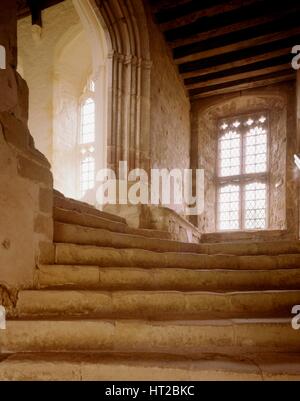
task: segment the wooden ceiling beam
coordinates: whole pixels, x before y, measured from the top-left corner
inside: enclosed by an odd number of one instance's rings
[[[28,0],[28,5],[29,3],[30,10],[32,17],[32,25],[37,25],[41,27],[42,27],[42,2],[41,2],[38,0]]]
[[[183,79],[187,79],[202,76],[211,73],[222,71],[233,68],[244,66],[249,64],[274,58],[284,55],[290,54],[292,48],[288,47],[289,48],[285,48],[259,55],[249,57],[239,60],[214,66],[196,70],[194,71],[183,73],[181,75]]]
[[[175,58],[175,63],[179,65],[185,63],[196,61],[207,58],[212,57],[216,55],[246,49],[251,47],[274,42],[278,40],[285,39],[293,36],[300,35],[300,27],[299,27],[286,31],[282,31],[252,38],[251,39],[238,41],[235,43],[219,47],[212,48],[208,50],[203,51],[194,53],[184,57],[179,58]],[[237,34],[237,41],[238,39],[238,32]]]
[[[199,19],[205,17],[209,17],[231,11],[256,3],[264,1],[265,0],[231,0],[224,4],[220,4],[206,8],[198,10],[187,15],[180,16],[180,17],[164,23],[160,23],[160,28],[164,31],[173,30],[183,26],[191,24],[195,22]]]
[[[183,74],[189,72],[197,71],[206,68],[233,62],[244,59],[250,57],[254,57],[273,52],[283,49],[289,49],[287,54],[291,53],[291,50],[294,45],[300,41],[299,35],[274,42],[273,42],[241,50],[235,52],[231,52],[217,55],[216,56],[180,65],[179,68],[179,72]]]
[[[19,0],[17,5],[18,19],[24,18],[30,16],[31,14],[30,8],[29,5],[29,1],[25,0]],[[66,0],[42,0],[40,1],[39,2],[39,6],[41,10],[45,10],[46,9],[62,2]]]
[[[255,69],[255,70],[227,76],[221,78],[206,80],[202,82],[195,83],[185,86],[189,90],[203,88],[228,82],[236,81],[241,80],[248,78],[257,77],[261,75],[265,75],[277,72],[286,71],[290,68],[293,73],[292,68],[290,62],[285,64],[268,67],[261,69]]]
[[[167,41],[173,50],[173,57],[191,100],[229,93],[242,91],[253,88],[261,87],[295,79],[296,75],[291,66],[293,55],[290,51],[294,45],[300,42],[300,25],[297,17],[300,11],[300,3],[294,0],[286,0],[282,3],[271,0],[196,0],[150,0],[158,24]]]
[[[191,2],[191,0],[150,0],[151,6],[154,13],[163,13],[170,10],[171,8],[171,10],[179,6],[181,6]]]
[[[176,48],[181,47],[203,41],[211,38],[216,37],[243,30],[249,28],[257,27],[257,26],[273,22],[283,18],[284,16],[288,16],[300,10],[300,4],[289,9],[286,9],[280,12],[274,14],[270,13],[266,15],[237,22],[203,32],[195,33],[185,38],[175,39],[171,39],[167,31],[165,35],[167,40],[172,48]]]
[[[269,35],[290,31],[293,29],[299,28],[299,19],[297,14],[293,13],[291,14],[287,14],[280,18],[265,24],[261,24],[254,27],[247,28],[237,31],[232,32],[227,34],[209,38],[205,40],[183,46],[173,49],[173,55],[175,59],[182,58],[197,53],[227,46],[232,45],[249,40]]]
[[[267,78],[263,77],[262,80],[253,80],[253,82],[242,83],[238,84],[236,83],[232,86],[230,85],[224,88],[216,88],[208,90],[208,91],[196,94],[190,94],[191,101],[197,100],[203,98],[219,95],[223,95],[229,93],[239,92],[244,90],[256,88],[264,86],[272,85],[276,83],[289,81],[297,79],[294,71],[290,73],[288,72],[283,74],[283,75],[272,78]]]
[[[220,71],[214,72],[209,71],[205,74],[192,78],[184,79],[184,83],[186,86],[203,82],[210,80],[221,78],[225,78],[225,77],[234,75],[242,73],[251,72],[255,70],[261,70],[265,68],[277,66],[285,64],[289,64],[291,67],[291,56],[290,52],[285,54],[260,61],[256,61],[241,66],[233,67],[229,66],[229,68]]]

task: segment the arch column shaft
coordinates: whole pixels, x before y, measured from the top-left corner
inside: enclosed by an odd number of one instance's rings
[[[132,0],[124,2],[123,0],[95,1],[98,7],[99,15],[106,27],[111,46],[110,66],[111,70],[110,99],[111,105],[107,144],[108,166],[118,173],[118,161],[127,161],[129,169],[140,168],[149,169],[150,149],[150,71],[149,41],[148,34],[144,28],[147,24],[143,5],[140,0]]]

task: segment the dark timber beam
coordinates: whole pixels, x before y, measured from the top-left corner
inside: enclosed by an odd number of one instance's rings
[[[250,73],[257,70],[262,70],[267,68],[272,67],[283,65],[287,65],[291,67],[291,55],[288,53],[275,57],[273,57],[265,60],[252,62],[253,63],[248,63],[241,66],[232,67],[230,66],[226,69],[221,70],[212,72],[211,70],[206,73],[196,77],[184,79],[184,84],[187,86],[205,82],[209,80],[213,80],[221,78],[223,79],[229,76],[244,73]]]
[[[247,49],[242,50],[218,55],[204,59],[180,65],[179,68],[180,73],[186,73],[195,71],[200,70],[203,68],[213,67],[217,65],[221,65],[227,63],[232,63],[236,61],[251,57],[256,57],[260,55],[273,52],[284,49],[289,49],[287,54],[291,52],[291,50],[295,43],[300,42],[300,37],[296,35],[295,37],[291,37],[281,40],[263,45],[261,45]]]
[[[279,2],[271,0],[150,0],[156,21],[173,51],[173,57],[185,86],[191,99],[195,99],[270,85],[276,83],[295,79],[295,72],[291,66],[292,57],[291,48],[300,42],[300,26],[299,22],[300,8],[299,0],[286,0]]]
[[[242,80],[248,78],[258,77],[261,75],[265,75],[282,71],[288,71],[291,66],[289,62],[285,64],[277,65],[260,69],[255,69],[252,71],[243,72],[232,75],[228,74],[229,75],[224,77],[213,79],[207,79],[200,82],[195,83],[187,85],[186,86],[188,90],[196,89],[200,88],[204,88],[228,82],[232,83],[233,81],[237,81]],[[292,69],[290,72],[293,73]]]
[[[189,91],[190,96],[192,100],[194,100],[205,97],[240,91],[252,88],[270,85],[280,82],[292,80],[296,80],[296,73],[290,69],[278,73],[274,73],[246,79],[236,81],[212,86],[205,88],[196,89]]]
[[[176,8],[187,4],[192,3],[192,0],[150,0],[151,6],[154,12],[163,14],[171,12]]]
[[[293,29],[276,32],[269,34],[260,36],[254,36],[253,38],[246,40],[241,40],[241,36],[238,31],[235,35],[236,41],[233,43],[222,46],[218,46],[218,41],[216,41],[215,45],[211,47],[209,43],[202,48],[210,48],[207,50],[197,51],[197,47],[194,49],[195,53],[186,56],[180,57],[176,57],[176,52],[174,52],[175,64],[182,64],[199,60],[214,56],[220,54],[228,53],[229,52],[242,50],[261,45],[266,44],[298,35],[300,35],[300,26]],[[201,44],[200,42],[199,48]]]
[[[20,0],[18,2],[18,19],[19,19],[27,17],[31,15],[31,11],[29,3],[33,0]],[[38,3],[36,6],[39,7],[41,11],[48,8],[60,3],[64,1],[65,0],[34,0],[32,1]]]
[[[41,27],[42,27],[42,10],[41,5],[42,5],[41,1],[37,0],[28,0],[28,3],[30,10],[32,18],[32,25],[37,25]]]
[[[291,48],[289,46],[288,48],[284,48],[273,52],[273,51],[256,56],[247,57],[242,59],[210,67],[208,67],[193,71],[181,74],[184,79],[188,79],[195,78],[211,73],[216,73],[218,72],[253,64],[261,61],[268,60],[282,56],[290,55]]]
[[[265,1],[263,0],[233,0],[223,4],[213,5],[213,6],[192,12],[187,15],[183,15],[173,20],[160,24],[160,28],[164,31],[174,30],[180,27],[194,23],[199,19],[205,17],[210,17],[219,14],[223,14],[227,12],[235,10],[255,3]],[[201,5],[201,1],[197,4]]]
[[[174,58],[178,59],[192,54],[199,53],[204,51],[236,44],[240,42],[243,42],[268,35],[277,34],[290,31],[299,27],[299,19],[297,14],[293,13],[290,13],[281,18],[270,22],[266,24],[261,24],[257,26],[248,28],[211,38],[176,48],[173,51]]]
[[[231,33],[235,35],[237,31],[241,31],[250,28],[261,26],[264,24],[275,22],[286,16],[290,16],[292,14],[299,13],[300,9],[300,3],[298,5],[278,11],[272,9],[272,12],[262,15],[258,12],[257,16],[253,16],[253,18],[244,19],[240,20],[238,19],[232,23],[224,24],[224,21],[221,25],[213,24],[206,24],[202,26],[197,23],[197,26],[188,26],[189,29],[181,33],[180,29],[172,31],[167,31],[165,34],[166,39],[170,44],[172,48],[177,48],[203,41]]]

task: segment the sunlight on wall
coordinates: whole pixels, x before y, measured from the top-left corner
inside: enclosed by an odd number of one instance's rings
[[[21,20],[18,27],[19,43],[19,63],[18,70],[28,83],[30,96],[29,103],[29,126],[37,147],[42,153],[46,155],[51,164],[54,177],[54,187],[67,196],[80,199],[83,194],[80,190],[80,170],[81,156],[78,149],[80,130],[81,99],[88,80],[92,77],[95,88],[95,132],[97,136],[95,142],[95,170],[104,167],[106,163],[107,95],[108,88],[106,70],[107,52],[105,34],[89,2],[85,0],[67,0],[43,12],[43,26],[41,40],[36,43],[32,35],[31,21],[29,17]],[[94,195],[87,200],[93,203]]]
[[[62,39],[57,48],[61,49],[56,56],[54,66],[54,95],[53,100],[54,112],[53,158],[53,164],[54,184],[56,189],[71,197],[78,197],[78,193],[77,182],[78,178],[77,159],[78,159],[77,148],[80,119],[80,100],[87,78],[92,73],[92,58],[90,48],[85,34],[82,29],[74,38],[68,31]],[[80,53],[80,62],[78,62],[78,56]],[[68,40],[71,35],[71,41]]]

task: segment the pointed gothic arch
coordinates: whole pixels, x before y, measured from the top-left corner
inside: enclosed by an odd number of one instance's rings
[[[117,164],[119,160],[127,160],[130,169],[139,167],[149,170],[150,160],[150,71],[151,67],[149,39],[147,21],[143,4],[141,0],[129,0],[125,2],[117,0],[89,0],[88,2],[105,32],[108,46],[108,70],[109,80],[108,103],[107,148],[107,166],[117,171]],[[82,4],[84,0],[74,0]]]
[[[125,2],[118,0],[101,1],[93,0],[73,0],[73,4],[80,19],[80,24],[69,29],[56,45],[55,58],[55,90],[61,91],[59,83],[60,71],[66,65],[74,64],[74,71],[82,72],[73,86],[77,88],[89,69],[92,79],[95,83],[96,123],[97,148],[96,171],[108,167],[113,169],[118,175],[118,161],[127,161],[129,169],[139,168],[150,169],[150,52],[147,22],[143,4],[140,0],[129,0]],[[56,179],[56,187],[69,196],[76,197],[78,193],[71,188],[79,187],[75,185],[77,171],[74,167],[74,152],[70,152],[70,164],[66,163],[66,151],[62,152],[54,139],[54,146],[55,154],[53,168]],[[87,41],[85,48],[89,48],[90,55],[82,56],[76,61],[73,56],[78,57],[74,51],[71,57],[67,50],[75,40],[83,42],[83,35]],[[65,132],[65,127],[58,127],[55,121],[58,143],[60,145],[60,132]],[[64,165],[65,175],[61,174],[61,153],[65,160]],[[61,94],[54,99],[60,99],[60,106],[63,98]],[[61,108],[56,105],[54,109],[56,114]],[[70,72],[68,80],[74,75]]]

